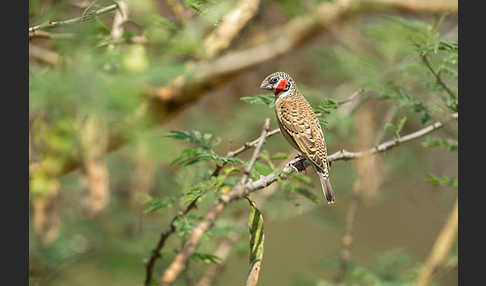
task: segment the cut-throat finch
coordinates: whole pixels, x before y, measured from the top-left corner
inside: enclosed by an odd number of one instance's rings
[[[329,166],[327,158],[327,149],[322,130],[318,119],[310,105],[298,89],[293,79],[287,74],[283,72],[278,72],[268,75],[261,84],[260,88],[267,90],[271,90],[275,95],[275,111],[277,119],[281,132],[290,144],[297,150],[312,164],[313,168],[319,176],[323,192],[327,202],[331,204],[335,202],[334,193],[329,180]]]

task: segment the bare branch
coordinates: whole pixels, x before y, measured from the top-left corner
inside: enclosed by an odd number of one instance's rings
[[[172,219],[169,229],[161,234],[160,238],[156,246],[152,251],[151,257],[149,259],[146,263],[146,271],[145,286],[151,285],[152,278],[153,274],[153,270],[156,260],[161,256],[160,252],[164,245],[168,237],[174,233],[176,229],[174,224],[177,219],[185,215],[194,208],[198,207],[197,206],[197,202],[198,198],[194,199],[184,210],[179,212],[179,214]]]
[[[451,249],[456,238],[458,223],[458,200],[456,199],[454,206],[449,216],[448,220],[442,229],[437,238],[434,244],[426,263],[415,284],[417,286],[425,286],[430,284],[434,278],[434,276],[442,265],[443,265],[445,260]]]
[[[123,24],[127,21],[128,17],[128,9],[127,0],[120,0],[116,2],[118,6],[118,8],[115,14],[113,21],[111,33],[112,39],[115,41],[119,40],[122,36],[124,32]]]
[[[204,44],[207,58],[212,58],[220,53],[224,49],[228,47],[232,41],[237,35],[255,15],[261,0],[239,0],[235,7],[226,15],[224,17],[220,25],[205,39]]]
[[[51,21],[47,23],[41,24],[35,26],[29,27],[29,34],[37,30],[50,28],[63,25],[67,25],[86,21],[90,20],[97,16],[116,10],[118,6],[117,4],[113,4],[99,9],[94,11],[94,12],[81,16],[70,19],[57,21]]]
[[[267,137],[268,130],[270,126],[270,120],[268,117],[265,121],[262,132],[258,140],[258,142],[255,148],[255,150],[250,160],[242,178],[240,183],[243,185],[247,182],[248,178],[253,167],[259,154],[264,143]]]
[[[381,144],[370,149],[365,151],[355,152],[350,152],[343,150],[337,152],[329,156],[328,157],[329,161],[355,159],[364,156],[369,155],[373,155],[377,153],[383,152],[402,144],[424,136],[428,134],[437,129],[442,128],[447,121],[458,118],[458,113],[454,113],[444,122],[436,122],[424,128],[412,133],[393,140],[388,141]]]

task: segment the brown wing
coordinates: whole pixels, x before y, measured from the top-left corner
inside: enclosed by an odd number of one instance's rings
[[[288,134],[299,148],[298,149],[317,167],[319,171],[328,176],[327,163],[327,151],[322,131],[318,120],[311,107],[304,97],[300,95],[293,95],[292,98],[283,98],[277,101],[275,106],[277,115],[281,126]]]

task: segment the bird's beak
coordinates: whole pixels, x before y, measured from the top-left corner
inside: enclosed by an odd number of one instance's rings
[[[268,82],[264,82],[260,85],[260,89],[271,90],[273,89],[273,86],[272,85],[267,83]]]

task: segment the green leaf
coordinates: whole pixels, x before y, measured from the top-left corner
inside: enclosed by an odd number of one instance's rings
[[[395,133],[396,131],[397,135],[400,133],[404,126],[407,120],[407,117],[405,116],[403,117],[402,117],[398,124]]]
[[[250,254],[249,258],[250,270],[254,263],[263,259],[263,255],[264,249],[263,247],[264,243],[264,230],[263,217],[261,213],[257,208],[254,202],[247,198],[250,205],[250,209],[248,223],[249,230],[250,236]]]
[[[397,127],[392,123],[386,123],[384,127],[385,131],[386,130],[396,131],[397,129]]]
[[[457,151],[458,149],[458,143],[456,140],[448,139],[427,138],[426,138],[423,142],[422,145],[427,148],[437,147],[445,149],[449,151]]]
[[[182,196],[182,194],[177,194],[177,195],[165,197],[163,199],[151,197],[152,196],[147,196],[146,201],[147,206],[145,210],[145,213],[151,213],[156,211],[162,208],[168,207],[172,207]]]
[[[219,264],[221,261],[222,260],[218,257],[211,254],[206,253],[194,252],[191,257],[191,259],[198,260],[203,262],[207,264],[212,263]]]
[[[180,155],[170,163],[174,165],[179,165],[188,166],[197,163],[201,161],[209,161],[207,160],[214,161],[220,163],[242,163],[243,161],[237,158],[220,156],[216,154],[216,153],[212,151],[208,151],[203,148],[196,147],[198,148],[194,148],[183,150]]]
[[[255,162],[255,163],[254,167],[257,172],[262,175],[265,176],[269,175],[272,171],[271,168],[264,164],[259,162]]]
[[[278,152],[274,154],[273,154],[271,158],[271,160],[284,160],[288,158],[288,154],[282,152]]]
[[[313,107],[315,113],[319,113],[322,115],[320,116],[328,115],[335,110],[340,106],[339,102],[333,99],[327,98],[326,99],[317,105]]]
[[[458,180],[456,179],[445,176],[441,177],[438,177],[431,174],[429,174],[427,180],[427,182],[429,182],[435,185],[440,186],[451,186],[455,188],[458,188]]]
[[[185,216],[181,216],[177,217],[173,224],[174,224],[175,228],[176,228],[177,234],[180,237],[185,237],[191,234],[193,229],[197,226],[197,221],[203,220],[201,216],[193,215],[187,215]]]
[[[240,100],[247,102],[251,104],[264,104],[271,108],[275,107],[274,106],[275,96],[272,94],[263,94],[265,95],[260,95],[245,97],[241,97]]]

